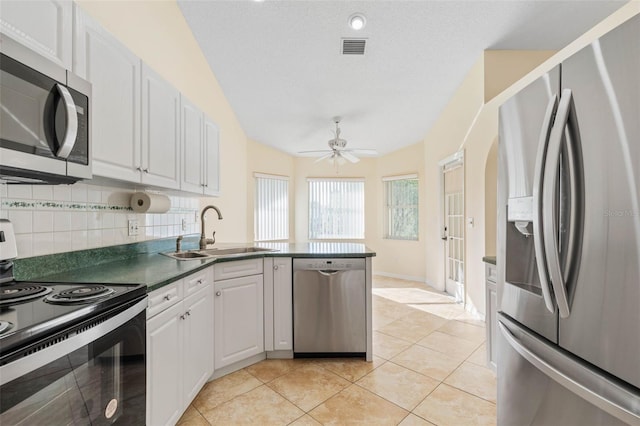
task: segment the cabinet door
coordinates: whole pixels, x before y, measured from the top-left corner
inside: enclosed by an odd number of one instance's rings
[[[184,369],[183,373],[185,402],[183,408],[186,409],[188,405],[196,396],[213,372],[214,364],[213,350],[214,346],[213,339],[214,310],[213,301],[213,288],[210,281],[205,287],[188,298],[184,302],[184,331],[183,340],[184,356],[183,363]]]
[[[181,139],[183,153],[182,158],[181,189],[185,191],[203,193],[202,167],[203,157],[202,144],[204,127],[203,126],[203,115],[200,109],[183,96],[181,96],[181,116],[182,120]]]
[[[35,4],[29,1],[0,1],[0,30],[27,47],[66,69],[71,70],[72,66],[72,2],[65,0],[43,0]]]
[[[180,109],[179,93],[177,89],[163,79],[146,64],[142,64],[142,158],[141,167],[143,171],[142,176],[142,182],[147,184],[161,186],[167,188],[179,189],[180,182],[179,169],[180,150],[179,131]]]
[[[219,145],[219,133],[218,126],[209,118],[205,116],[204,121],[204,137],[203,141],[204,145],[203,170],[204,195],[220,196]]]
[[[92,83],[92,127],[91,131],[93,154],[93,174],[126,181],[139,182],[141,166],[140,158],[140,59],[119,42],[96,22],[76,7],[75,12],[74,41],[74,72]]]
[[[214,338],[215,368],[218,369],[264,351],[263,316],[263,275],[254,275],[222,281],[215,283],[214,324]]]
[[[147,321],[147,425],[159,425],[176,424],[183,412],[182,363],[182,321],[180,317],[183,310],[183,303],[178,303]]]
[[[273,306],[274,346],[274,350],[293,350],[293,330],[292,313],[293,309],[292,298],[292,258],[274,258],[273,275]]]

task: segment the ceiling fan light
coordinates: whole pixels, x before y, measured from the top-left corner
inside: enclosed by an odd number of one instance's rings
[[[354,30],[358,31],[364,28],[366,24],[366,19],[363,15],[359,13],[355,13],[349,17],[348,22],[349,26]]]

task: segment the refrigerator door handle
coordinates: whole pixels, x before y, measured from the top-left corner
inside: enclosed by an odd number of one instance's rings
[[[502,335],[512,348],[518,352],[521,356],[547,376],[577,395],[609,414],[629,424],[640,425],[640,405],[638,405],[640,394],[625,386],[617,383],[573,358],[539,338],[515,325],[510,326],[517,329],[517,337],[505,323],[510,323],[502,317],[498,322],[498,326]]]
[[[554,94],[549,102],[545,113],[541,130],[536,158],[533,186],[533,203],[534,207],[533,222],[533,232],[535,256],[544,302],[548,310],[553,313],[555,312],[555,306],[550,288],[549,279],[549,275],[545,260],[544,238],[542,226],[542,199],[544,171],[553,119],[557,111],[558,101],[557,95]]]
[[[564,89],[561,96],[555,122],[550,133],[547,159],[544,172],[542,203],[542,217],[545,253],[547,265],[559,311],[560,317],[567,318],[570,314],[570,310],[566,285],[561,269],[558,242],[558,221],[556,197],[556,190],[558,183],[558,173],[562,144],[570,110],[573,104],[571,89]]]

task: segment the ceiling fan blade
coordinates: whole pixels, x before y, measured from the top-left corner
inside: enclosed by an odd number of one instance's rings
[[[299,151],[296,153],[301,154],[309,154],[326,153],[330,153],[334,152],[331,150],[326,149],[322,150],[315,150]]]
[[[349,161],[353,163],[356,163],[360,161],[360,159],[354,155],[349,152],[342,151],[341,150],[340,155]]]
[[[356,148],[352,149],[342,150],[345,151],[357,154],[366,155],[378,155],[378,152],[374,149],[361,149]]]
[[[315,164],[316,163],[320,162],[328,158],[330,158],[334,156],[334,154],[335,153],[331,152],[327,154],[322,156],[315,160]]]

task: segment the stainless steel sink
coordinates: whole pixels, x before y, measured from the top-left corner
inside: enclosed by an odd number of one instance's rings
[[[259,247],[238,247],[234,248],[214,248],[180,252],[166,252],[161,254],[179,260],[201,260],[215,257],[217,258],[222,257],[239,257],[242,255],[246,254],[277,251],[277,250]]]
[[[224,256],[240,254],[244,254],[264,252],[272,252],[277,250],[270,249],[258,247],[239,247],[237,248],[225,248],[227,249],[219,248],[215,248],[200,250],[197,252],[202,253],[206,253],[207,255],[218,256]]]
[[[174,252],[162,253],[163,255],[174,258],[180,260],[198,260],[205,259],[211,257],[210,255],[200,253],[198,252],[189,251],[185,252]]]

